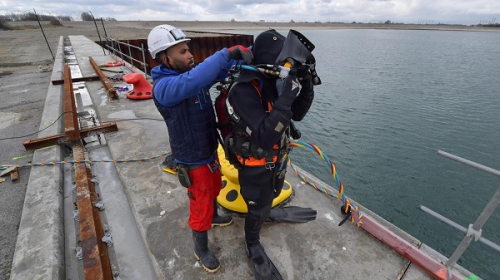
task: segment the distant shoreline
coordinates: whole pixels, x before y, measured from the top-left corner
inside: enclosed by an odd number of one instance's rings
[[[162,24],[169,24],[182,29],[189,37],[202,36],[218,36],[223,33],[228,34],[251,34],[273,28],[285,32],[289,29],[294,29],[299,31],[314,30],[350,30],[361,29],[384,30],[425,30],[448,31],[485,32],[500,32],[500,27],[453,25],[385,24],[357,23],[346,23],[266,22],[194,21],[103,21],[96,24],[92,21],[63,21],[60,26],[55,26],[46,21],[41,22],[44,32],[40,32],[40,26],[37,21],[8,22],[14,28],[10,30],[0,30],[0,46],[4,52],[0,57],[0,69],[22,67],[36,66],[40,64],[46,64],[52,61],[53,57],[47,47],[49,44],[54,52],[58,47],[60,36],[65,37],[75,35],[82,35],[94,41],[101,41],[106,36],[116,40],[129,40],[146,39],[152,28]]]
[[[453,25],[423,24],[402,24],[352,23],[323,23],[319,22],[315,23],[303,22],[240,22],[192,21],[168,21],[164,22],[147,22],[154,26],[161,24],[170,24],[183,29],[195,31],[220,31],[243,30],[255,30],[272,28],[277,29],[317,30],[361,29],[378,29],[413,30],[432,30],[455,31],[500,31],[500,26],[496,27],[480,26]],[[136,24],[139,22],[128,22]]]

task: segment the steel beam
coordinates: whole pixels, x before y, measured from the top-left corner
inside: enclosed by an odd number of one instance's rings
[[[80,137],[78,118],[74,95],[73,90],[73,86],[71,76],[71,72],[67,63],[65,63],[64,66],[64,110],[65,130],[65,134],[67,138],[67,141],[71,142],[82,139]]]
[[[29,140],[24,140],[23,144],[26,150],[33,150],[54,145],[65,143],[69,142],[65,134],[57,134],[51,136]],[[96,134],[119,131],[116,124],[117,123],[114,122],[105,124],[86,128],[80,130],[80,136],[82,139]]]
[[[109,79],[103,74],[100,68],[96,62],[95,62],[91,56],[89,56],[89,60],[94,70],[99,77],[106,91],[109,98],[112,99],[118,99],[119,97],[117,93],[115,88],[109,83]]]
[[[79,216],[80,238],[82,250],[83,258],[84,275],[85,279],[113,279],[107,248],[105,243],[101,241],[104,233],[99,211],[94,205],[97,201],[94,184],[90,180],[92,176],[85,163],[74,163],[75,175],[77,204]],[[75,160],[84,160],[85,158],[82,144],[73,145],[73,156]]]

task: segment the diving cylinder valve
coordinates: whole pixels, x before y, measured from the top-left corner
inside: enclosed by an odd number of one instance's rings
[[[279,73],[279,77],[283,79],[287,77],[289,75],[290,69],[292,65],[292,63],[287,60],[284,64],[284,66],[279,66],[280,71]]]

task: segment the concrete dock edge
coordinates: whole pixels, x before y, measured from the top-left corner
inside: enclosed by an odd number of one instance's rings
[[[65,279],[64,249],[63,194],[62,188],[63,180],[62,167],[59,165],[48,167],[32,167],[27,188],[11,271],[11,279]],[[44,137],[55,134],[60,133],[62,122],[56,121],[62,113],[62,86],[49,84],[46,100],[39,130],[46,129],[39,133],[37,137]],[[34,152],[33,162],[39,162],[51,160],[61,160],[63,150],[59,145],[54,147]],[[61,79],[64,60],[63,47],[63,38],[61,35],[55,59],[51,80]]]

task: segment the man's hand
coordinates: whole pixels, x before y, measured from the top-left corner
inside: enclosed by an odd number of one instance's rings
[[[230,53],[230,59],[235,60],[244,60],[246,64],[250,65],[251,63],[252,65],[253,56],[252,52],[247,48],[241,45],[236,45],[228,49]]]

